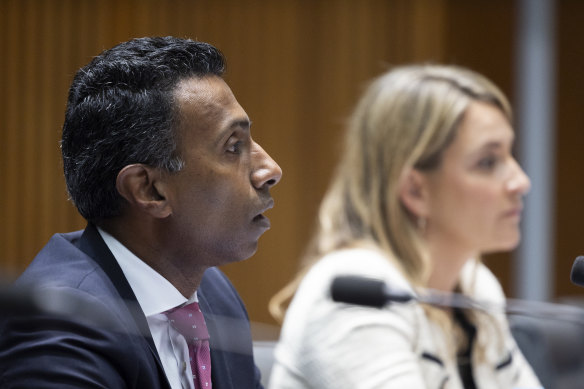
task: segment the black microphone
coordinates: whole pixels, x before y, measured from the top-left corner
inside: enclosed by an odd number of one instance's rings
[[[358,305],[381,308],[390,301],[401,302],[408,302],[415,297],[408,292],[394,292],[389,289],[385,282],[376,279],[354,276],[339,276],[334,279],[331,286],[331,296],[334,301]]]
[[[437,306],[451,308],[493,310],[497,308],[486,302],[479,302],[461,294],[453,293],[446,293],[431,289],[421,290],[421,294],[414,295],[412,292],[397,290],[389,287],[384,281],[377,279],[358,276],[347,275],[335,277],[331,285],[331,296],[333,301],[365,306],[380,308],[392,302],[399,303],[415,302]]]
[[[444,308],[455,308],[476,310],[493,313],[517,315],[570,322],[584,324],[584,310],[578,307],[554,303],[513,299],[507,299],[502,303],[477,300],[459,293],[447,293],[430,289],[420,289],[416,295],[406,291],[401,291],[391,288],[382,280],[372,278],[344,275],[333,279],[330,290],[332,299],[337,302],[379,308],[392,303],[415,303],[426,304]],[[583,256],[579,266],[581,280],[584,280],[584,258]]]
[[[576,285],[584,287],[584,256],[578,256],[575,260],[573,264],[570,276],[570,281]]]
[[[26,320],[37,315],[48,315],[57,318],[79,321],[94,328],[117,331],[144,336],[151,337],[150,328],[141,326],[127,327],[106,308],[92,300],[62,288],[49,287],[37,288],[27,285],[21,285],[17,286],[0,281],[0,322],[7,320]],[[205,321],[210,322],[224,335],[214,342],[214,349],[243,354],[250,353],[244,338],[238,336],[241,325],[249,325],[245,320],[216,314],[205,314]],[[140,305],[135,301],[120,300],[120,303],[124,304],[132,316],[137,317],[143,315]]]
[[[113,319],[110,318],[111,314],[92,301],[75,294],[68,292],[63,289],[49,288],[36,288],[28,286],[16,286],[8,284],[0,283],[0,317],[6,318],[11,317],[25,317],[31,315],[49,315],[72,318],[96,327],[109,328],[120,328]],[[127,306],[129,310],[140,309],[136,304]]]

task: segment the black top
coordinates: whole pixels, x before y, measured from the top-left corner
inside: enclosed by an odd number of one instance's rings
[[[472,364],[472,352],[474,343],[476,336],[476,328],[468,319],[461,309],[454,309],[454,319],[460,326],[467,338],[466,348],[458,351],[457,358],[458,368],[462,383],[465,389],[476,389],[476,387],[473,375]]]

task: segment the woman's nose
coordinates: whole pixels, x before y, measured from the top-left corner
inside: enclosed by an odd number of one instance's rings
[[[507,183],[506,189],[510,192],[516,193],[520,195],[524,195],[528,193],[531,187],[531,183],[529,178],[527,175],[517,162],[516,160],[513,160],[513,173]]]

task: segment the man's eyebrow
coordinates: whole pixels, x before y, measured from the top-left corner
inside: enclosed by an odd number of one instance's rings
[[[217,138],[217,142],[222,142],[226,140],[228,136],[229,136],[237,129],[241,129],[247,133],[249,133],[252,122],[247,118],[239,118],[231,121],[229,125],[227,125]]]
[[[246,129],[250,129],[252,124],[251,120],[247,119],[237,119],[233,121],[229,127],[231,128],[240,127]]]

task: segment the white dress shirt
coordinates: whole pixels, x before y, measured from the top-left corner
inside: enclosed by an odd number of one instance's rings
[[[144,313],[163,367],[172,389],[194,389],[194,385],[189,360],[188,346],[183,336],[173,328],[164,312],[175,307],[198,301],[196,292],[187,300],[170,282],[135,255],[111,235],[99,228],[98,230],[108,247],[119,264],[133,291],[137,298],[139,304]]]

